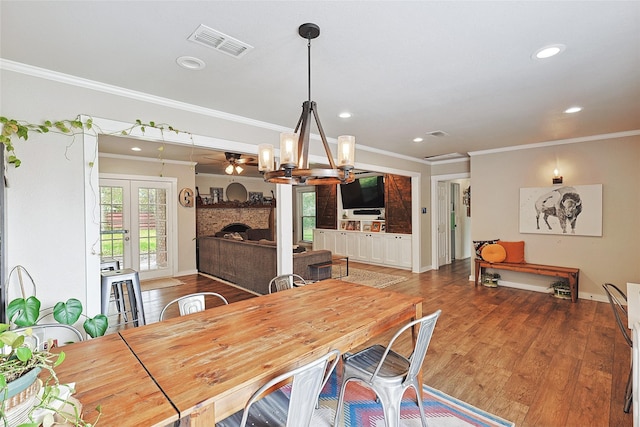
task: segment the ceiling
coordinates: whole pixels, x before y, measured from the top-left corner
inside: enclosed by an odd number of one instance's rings
[[[300,24],[311,21],[321,27],[320,37],[312,41],[312,99],[316,101],[324,130],[332,139],[342,134],[355,134],[358,144],[420,159],[490,149],[640,129],[640,1],[436,1],[41,1],[1,1],[0,58],[228,113],[275,126],[294,128],[307,95],[307,42],[296,33]],[[254,47],[238,59],[187,39],[201,23]],[[553,43],[567,46],[561,54],[545,60],[532,59],[534,51]],[[187,70],[176,65],[177,57],[194,56],[207,64],[203,70]],[[123,145],[105,143],[100,150],[117,152]],[[563,112],[576,104],[584,109],[575,115]],[[193,159],[196,153],[188,151],[174,156]],[[337,117],[343,110],[353,113],[347,120]],[[445,136],[431,136],[433,131],[442,131]],[[256,144],[270,141],[244,141]]]

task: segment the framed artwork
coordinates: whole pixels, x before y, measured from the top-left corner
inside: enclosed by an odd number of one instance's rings
[[[249,192],[249,202],[256,203],[262,203],[263,197],[263,193],[261,192]]]
[[[371,225],[371,231],[374,232],[380,232],[381,230],[381,225],[382,225],[380,221],[373,221]]]
[[[348,221],[341,221],[341,228],[342,230],[346,230],[347,229]]]
[[[360,221],[348,221],[347,224],[347,230],[354,230],[359,231],[360,229]]]
[[[561,186],[534,188],[520,188],[520,195],[519,232],[526,233],[561,235],[602,236],[602,184],[589,185]]]
[[[370,224],[364,224],[363,227],[363,231],[367,232],[372,231],[372,225]]]

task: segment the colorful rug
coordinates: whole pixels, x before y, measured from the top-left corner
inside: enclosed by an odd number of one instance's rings
[[[350,267],[349,270],[349,275],[341,277],[340,279],[344,281],[368,286],[378,288],[384,288],[407,280],[407,278],[402,276],[379,273],[367,270]],[[337,279],[344,270],[334,267],[332,271],[332,277]]]
[[[435,389],[425,385],[423,397],[428,427],[513,427],[515,424],[452,397]],[[374,393],[370,390],[352,381],[347,387],[346,391],[344,410],[339,427],[385,427],[384,417],[381,405],[376,403]],[[333,425],[339,387],[337,369],[331,376],[320,396],[320,406],[315,412],[311,426],[316,427],[329,427]],[[418,406],[415,402],[415,393],[410,390],[406,392],[401,405],[401,418],[400,427],[420,427],[421,423]]]

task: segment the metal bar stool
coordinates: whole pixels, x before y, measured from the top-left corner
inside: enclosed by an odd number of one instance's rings
[[[113,285],[119,283],[126,283],[133,324],[137,327],[146,324],[138,272],[132,269],[120,269],[122,270],[105,271],[101,272],[101,313],[108,316],[109,306],[109,297]],[[122,302],[124,306],[124,298]]]
[[[118,282],[112,284],[112,289],[116,306],[118,313],[121,313],[126,323],[127,322],[126,305],[125,307],[122,282]],[[102,258],[100,266],[101,271],[109,271],[120,270],[120,262],[113,258]]]

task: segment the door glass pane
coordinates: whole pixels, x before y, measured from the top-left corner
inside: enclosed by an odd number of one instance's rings
[[[123,212],[123,187],[100,186],[100,201],[101,217],[100,221],[101,231],[101,258],[112,258],[118,260],[122,266],[124,262],[124,247]]]
[[[168,247],[167,230],[167,190],[158,188],[139,188],[138,194],[139,230],[139,266],[141,271],[147,271],[168,268],[168,262],[167,251]]]
[[[310,242],[313,241],[313,230],[316,224],[316,195],[315,191],[301,193],[302,199],[302,214],[301,218],[302,240]]]

